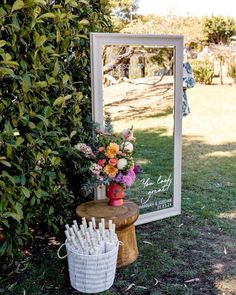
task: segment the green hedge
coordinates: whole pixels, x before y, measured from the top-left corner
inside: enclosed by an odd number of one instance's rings
[[[194,75],[196,82],[198,82],[202,84],[211,85],[214,77],[214,64],[211,62],[206,60],[204,61],[196,60],[192,60],[191,63]]]
[[[228,76],[232,78],[235,84],[236,82],[236,61],[235,57],[231,59],[228,63]]]
[[[4,0],[0,7],[0,159],[0,255],[14,255],[18,253],[20,248],[31,238],[34,231],[40,229],[49,229],[55,232],[58,228],[71,213],[73,206],[78,200],[81,187],[86,177],[86,163],[80,161],[80,156],[73,148],[74,144],[80,141],[88,141],[90,134],[89,125],[86,120],[91,116],[90,97],[89,31],[108,31],[110,27],[110,20],[105,6],[98,1],[76,0],[59,1],[27,0],[8,1]]]

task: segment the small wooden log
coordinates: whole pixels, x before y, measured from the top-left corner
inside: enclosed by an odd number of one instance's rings
[[[101,221],[101,217],[105,219],[105,224],[106,228],[109,228],[109,219],[116,225],[116,231],[118,238],[121,243],[119,249],[117,265],[118,268],[130,264],[136,260],[138,256],[138,250],[134,223],[137,219],[139,215],[139,209],[137,205],[133,202],[129,201],[124,201],[124,205],[117,207],[108,206],[108,200],[95,200],[79,205],[76,209],[76,213],[79,218],[85,217],[87,221],[90,221],[92,217],[95,217],[97,225]]]

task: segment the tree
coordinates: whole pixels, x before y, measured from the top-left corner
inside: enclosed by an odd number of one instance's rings
[[[112,10],[115,15],[121,19],[127,21],[132,20],[132,15],[136,12],[138,8],[138,4],[139,0],[110,0],[109,2]]]
[[[136,16],[137,8],[138,10],[138,4],[139,0],[109,0],[109,3],[108,1],[110,7],[114,31],[120,31],[126,24],[131,23],[132,25],[133,20]]]
[[[110,27],[110,20],[106,13],[106,8],[96,0],[70,1],[21,0],[11,1],[3,0],[0,9],[0,160],[0,256],[5,254],[11,256],[30,238],[30,233],[38,227],[42,230],[48,228],[54,232],[73,212],[73,205],[81,201],[79,191],[86,175],[87,168],[79,153],[73,148],[75,144],[89,139],[89,126],[86,118],[91,116],[91,95],[90,90],[89,35],[89,31],[108,31]]]
[[[234,35],[236,31],[236,28],[234,19],[230,17],[225,18],[221,16],[214,16],[210,18],[208,17],[204,18],[203,23],[203,41],[208,44],[210,43],[219,44],[219,43],[226,44],[228,43],[230,36]]]

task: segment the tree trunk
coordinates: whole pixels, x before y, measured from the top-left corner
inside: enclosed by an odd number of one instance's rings
[[[126,52],[122,54],[117,57],[113,60],[107,64],[103,66],[103,73],[106,74],[107,74],[114,69],[117,65],[122,64],[128,64],[128,68],[129,66],[130,58],[134,52],[134,48],[130,47],[129,46],[127,51],[127,47],[124,47],[125,51]],[[123,68],[126,72],[125,74],[127,74],[127,71],[128,69],[124,69],[124,66]],[[122,67],[121,68],[122,70]]]

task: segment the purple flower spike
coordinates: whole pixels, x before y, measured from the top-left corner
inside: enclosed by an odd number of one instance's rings
[[[141,168],[140,165],[135,165],[133,170],[135,174],[137,174],[141,172]]]

